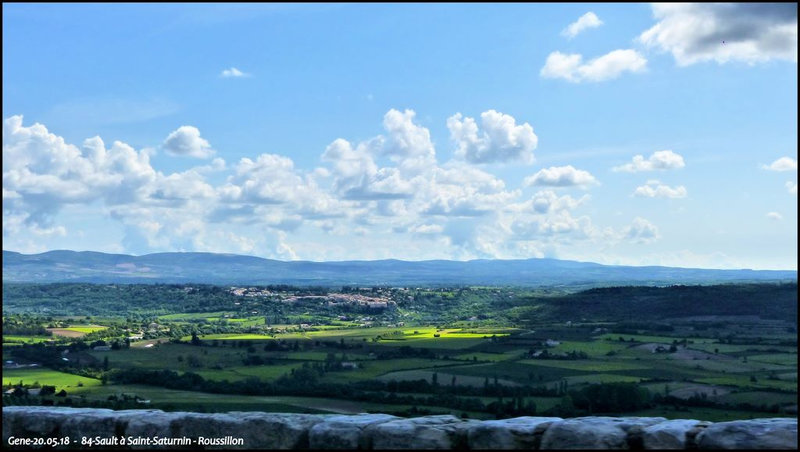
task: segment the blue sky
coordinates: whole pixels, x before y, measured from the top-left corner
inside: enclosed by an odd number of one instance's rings
[[[239,253],[286,260],[527,258],[552,257],[615,264],[724,268],[797,269],[797,5],[504,4],[246,5],[180,4],[72,5],[3,4],[3,249],[29,253],[61,248],[139,254],[164,251],[205,251]]]

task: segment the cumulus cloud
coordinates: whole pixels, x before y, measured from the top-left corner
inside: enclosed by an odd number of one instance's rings
[[[571,239],[587,239],[592,231],[591,221],[587,216],[575,217],[567,210],[561,210],[546,216],[539,216],[528,218],[521,218],[514,221],[511,225],[514,240],[527,240],[552,236],[557,236],[568,237]]]
[[[572,39],[584,30],[601,26],[603,23],[594,12],[587,12],[576,21],[567,26],[561,33],[565,37]]]
[[[787,190],[790,194],[797,195],[797,182],[787,181],[785,185],[787,189]]]
[[[464,217],[476,217],[488,215],[520,195],[518,190],[511,191],[505,190],[505,183],[500,179],[482,170],[459,163],[454,163],[443,167],[437,167],[431,175],[426,184],[422,185],[419,200],[421,213],[425,215]]]
[[[235,67],[228,68],[230,69],[225,69],[221,72],[220,76],[224,78],[238,78],[249,77],[250,74],[241,71]]]
[[[766,214],[767,218],[768,218],[772,220],[778,221],[783,219],[783,217],[780,213],[776,212],[769,212]]]
[[[190,126],[182,126],[169,134],[163,144],[164,149],[171,155],[186,156],[205,159],[213,156],[215,152],[207,141],[200,136],[200,132],[196,127]]]
[[[23,116],[12,116],[5,120],[3,126],[3,168],[4,212],[23,215],[27,224],[49,227],[52,216],[60,210],[63,205],[86,203],[103,200],[110,205],[144,199],[159,176],[150,165],[148,151],[137,151],[124,143],[116,142],[108,149],[100,138],[96,137],[85,140],[82,149],[67,143],[63,138],[48,131],[46,127],[38,123],[27,127],[23,126]]]
[[[687,195],[687,189],[683,186],[670,187],[670,186],[661,184],[658,180],[651,180],[644,185],[636,188],[633,194],[634,196],[656,198],[685,198]]]
[[[653,15],[658,22],[639,36],[638,40],[644,44],[671,53],[680,67],[700,62],[713,60],[720,64],[732,61],[740,61],[750,64],[763,62],[775,59],[797,61],[797,3],[674,3],[674,4],[652,4]]]
[[[583,82],[599,82],[617,78],[625,72],[640,73],[646,69],[647,60],[637,51],[630,49],[618,49],[584,63],[582,55],[578,54],[564,54],[557,51],[553,52],[548,56],[544,66],[540,71],[540,75],[545,78],[560,78],[574,83]]]
[[[682,156],[670,150],[655,151],[647,160],[641,155],[634,156],[632,162],[611,169],[616,172],[635,172],[659,170],[677,169],[685,167],[684,160]]]
[[[546,168],[539,171],[533,175],[526,178],[523,183],[524,186],[543,186],[566,187],[578,186],[584,188],[598,183],[596,179],[587,171],[577,169],[570,165],[567,166]]]
[[[774,171],[797,171],[797,161],[790,157],[781,157],[773,162],[769,165],[762,165],[763,169]]]
[[[391,109],[384,115],[383,126],[387,133],[387,137],[382,150],[385,154],[402,157],[414,157],[418,156],[429,157],[433,157],[435,153],[434,147],[430,137],[430,133],[428,129],[414,123],[416,113],[412,110],[406,109],[403,113],[395,109]]]
[[[623,229],[623,237],[628,240],[634,243],[644,244],[653,242],[659,239],[660,235],[657,227],[647,220],[640,217],[636,217],[629,226]]]
[[[528,122],[518,125],[514,117],[492,110],[481,113],[481,121],[482,131],[480,131],[474,119],[457,113],[447,120],[447,126],[450,131],[451,139],[457,144],[456,155],[472,163],[484,163],[518,161],[526,163],[532,163],[534,159],[533,151],[537,148],[538,138]]]

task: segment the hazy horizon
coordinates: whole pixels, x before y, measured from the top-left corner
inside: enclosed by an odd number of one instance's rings
[[[465,259],[460,260],[454,259],[434,259],[414,260],[389,258],[368,260],[360,259],[336,260],[312,260],[300,259],[290,260],[269,258],[250,254],[234,253],[216,253],[204,251],[164,251],[141,254],[119,253],[108,253],[100,251],[88,250],[79,250],[57,249],[49,250],[38,253],[23,253],[13,250],[3,249],[4,252],[13,252],[28,256],[54,252],[96,253],[137,257],[142,257],[155,254],[209,254],[229,256],[248,257],[285,262],[335,263],[340,262],[362,262],[395,261],[409,263],[416,263],[440,261],[451,262],[496,261],[511,261],[537,259],[551,259],[560,260],[585,264],[594,264],[610,266],[635,267],[662,267],[693,270],[731,270],[774,271],[798,271],[794,268],[771,268],[767,269],[751,268],[724,268],[702,267],[660,266],[654,265],[625,265],[603,264],[591,261],[573,260],[550,258],[536,258],[502,259],[489,258]]]
[[[3,249],[29,254],[61,249],[137,255],[165,252],[209,252],[317,262],[396,259],[403,261],[548,258],[613,265],[720,269],[797,270],[797,4],[433,4],[261,4],[3,4]]]

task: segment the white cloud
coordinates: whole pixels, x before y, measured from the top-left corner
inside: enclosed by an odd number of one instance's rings
[[[507,209],[514,212],[543,214],[554,211],[567,210],[572,210],[589,200],[589,196],[585,195],[577,200],[568,195],[558,196],[553,190],[544,190],[536,193],[527,201],[515,204],[510,204]]]
[[[146,197],[153,184],[159,176],[150,165],[148,152],[144,150],[137,152],[125,143],[115,142],[109,150],[98,136],[84,141],[82,150],[71,144],[66,143],[63,138],[50,132],[41,124],[24,127],[22,116],[12,116],[5,120],[3,126],[3,168],[4,212],[25,216],[25,224],[49,227],[52,216],[67,204],[80,204],[103,200],[108,204],[114,204],[128,202]]]
[[[382,151],[387,154],[403,157],[424,156],[433,157],[435,153],[429,130],[414,123],[413,121],[416,115],[413,110],[407,109],[403,112],[391,108],[384,116],[383,125],[388,135]]]
[[[629,226],[626,227],[623,231],[623,237],[631,242],[636,243],[644,244],[653,242],[659,239],[660,235],[657,227],[647,220],[640,217],[636,217]]]
[[[561,52],[555,51],[548,55],[545,65],[540,72],[540,76],[547,78],[563,78],[572,82],[579,82],[578,73],[578,69],[581,65],[582,57],[580,54],[562,54]]]
[[[680,67],[700,62],[713,60],[720,64],[732,61],[740,61],[751,64],[777,59],[797,62],[797,4],[792,3],[675,3],[673,4],[652,4],[653,14],[658,23],[641,34],[638,39],[643,44],[671,53]]]
[[[787,190],[790,194],[797,195],[797,182],[787,181],[785,187],[786,185]]]
[[[587,171],[577,169],[570,165],[565,166],[545,168],[532,175],[525,178],[523,186],[546,186],[563,187],[578,186],[584,189],[591,185],[598,184],[597,180]]]
[[[662,198],[685,198],[687,195],[687,189],[683,186],[672,187],[662,184],[656,180],[651,180],[644,185],[636,188],[633,194],[635,196],[655,198],[655,197]]]
[[[252,74],[245,73],[234,67],[228,68],[230,69],[225,69],[221,72],[220,76],[224,78],[237,78],[250,77]]]
[[[646,69],[647,60],[637,51],[630,49],[624,50],[620,49],[613,51],[582,64],[583,57],[579,54],[566,54],[556,51],[549,55],[544,66],[540,71],[540,75],[545,78],[561,78],[576,83],[585,81],[590,82],[599,82],[617,78],[625,72],[640,73]]]
[[[762,165],[763,169],[774,171],[797,171],[797,161],[790,157],[786,156],[778,159],[773,162],[769,165]]]
[[[769,212],[766,214],[767,218],[768,218],[772,220],[778,221],[783,219],[783,217],[780,213],[776,212]]]
[[[647,160],[641,155],[634,156],[632,162],[627,164],[612,168],[613,171],[634,172],[659,170],[678,169],[686,166],[682,156],[670,150],[655,151]]]
[[[198,172],[191,170],[183,173],[174,173],[167,176],[159,175],[154,184],[152,192],[150,195],[151,199],[178,201],[182,201],[194,199],[209,199],[215,197],[215,191],[203,178]]]
[[[515,219],[511,225],[514,240],[521,240],[542,239],[554,236],[559,236],[571,239],[587,239],[592,233],[592,226],[589,217],[583,216],[576,218],[567,210],[560,210],[549,215]]]
[[[215,154],[208,141],[202,138],[198,129],[192,126],[182,126],[169,134],[163,144],[164,149],[171,155],[189,156],[197,158],[208,158]]]
[[[603,23],[594,12],[587,12],[576,21],[567,26],[561,33],[562,35],[571,39],[573,38],[586,29],[593,28],[601,26]]]
[[[507,191],[502,180],[480,169],[459,163],[452,163],[443,167],[437,167],[424,184],[420,186],[420,192],[417,198],[421,214],[430,215],[464,217],[477,217],[489,215],[508,203],[519,195],[519,191]]]
[[[526,163],[532,163],[534,159],[533,151],[537,148],[538,139],[529,123],[516,125],[515,117],[492,110],[481,113],[481,120],[482,132],[480,132],[475,120],[469,117],[463,117],[460,112],[447,119],[447,126],[450,131],[451,139],[457,144],[456,155],[472,163],[484,163],[518,161]]]

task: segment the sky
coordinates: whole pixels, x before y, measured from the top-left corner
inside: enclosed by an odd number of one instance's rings
[[[27,253],[65,249],[141,255],[155,252],[194,251],[243,254],[283,260],[468,259],[556,258],[619,265],[659,265],[708,268],[797,269],[797,4],[3,4],[3,249]]]

